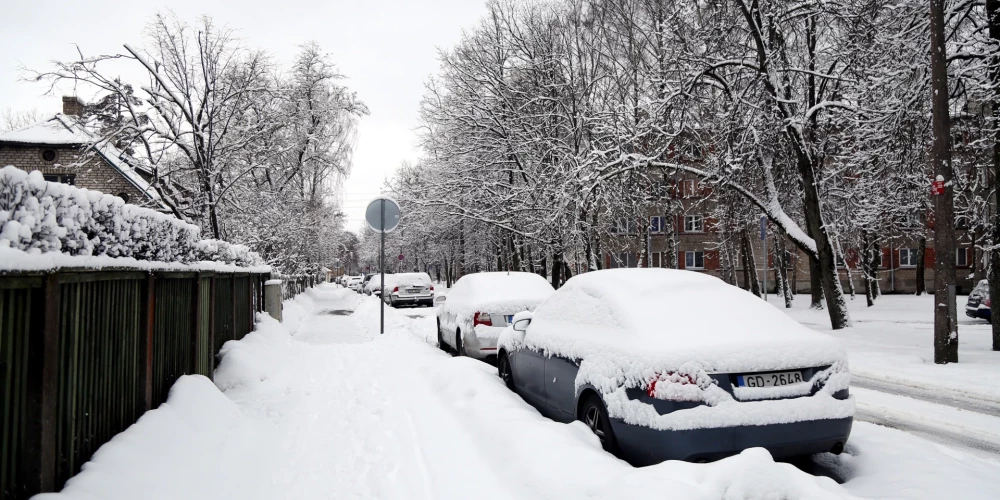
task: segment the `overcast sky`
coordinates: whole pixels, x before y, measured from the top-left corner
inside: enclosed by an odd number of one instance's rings
[[[168,2],[128,2],[105,0],[69,0],[47,1],[4,0],[2,11],[5,20],[0,35],[0,109],[26,110],[35,109],[46,114],[61,110],[60,95],[44,96],[44,85],[22,82],[19,67],[46,68],[49,60],[75,58],[74,43],[80,45],[85,55],[121,52],[123,43],[143,44],[142,31],[150,15],[168,8],[189,22],[204,14],[236,30],[249,46],[265,49],[287,68],[301,43],[316,39],[348,78],[346,82],[368,106],[372,114],[361,121],[352,174],[345,184],[343,208],[348,217],[348,229],[360,228],[366,203],[378,192],[384,180],[404,160],[414,160],[419,155],[413,133],[424,82],[437,68],[437,48],[449,48],[485,13],[485,0],[304,0],[258,1],[172,0]]]

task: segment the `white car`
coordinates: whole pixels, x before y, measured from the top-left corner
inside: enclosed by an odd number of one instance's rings
[[[381,291],[381,279],[380,274],[376,273],[364,284],[363,293],[370,296],[373,295],[380,295]],[[385,276],[386,283],[389,283],[389,281],[393,275],[392,273],[386,273]]]
[[[351,290],[357,292],[361,286],[365,275],[359,275],[357,276],[352,276],[348,278],[345,283],[346,288]]]
[[[516,313],[527,310],[532,310],[554,292],[553,287],[543,278],[537,274],[524,272],[488,272],[465,275],[457,281],[443,300],[437,314],[439,348],[445,351],[452,349],[459,354],[482,359],[496,354],[497,339]]]
[[[434,298],[434,288],[428,274],[423,272],[407,273],[387,274],[385,278],[385,289],[381,296],[385,302],[393,307],[403,304],[433,306]]]

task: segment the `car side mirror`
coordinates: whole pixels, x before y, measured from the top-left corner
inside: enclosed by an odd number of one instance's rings
[[[526,318],[514,321],[513,326],[514,330],[522,333],[526,331],[531,322],[531,318]]]
[[[437,304],[441,304],[447,301],[447,297],[445,296],[439,296],[434,299],[434,303]]]

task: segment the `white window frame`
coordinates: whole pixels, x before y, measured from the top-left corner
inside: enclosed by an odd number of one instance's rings
[[[918,253],[916,248],[898,248],[898,260],[900,268],[916,268],[919,263],[915,262],[911,262],[918,258]],[[904,252],[906,252],[907,258],[904,264]],[[908,258],[912,255],[912,259]]]
[[[969,267],[969,255],[968,248],[964,247],[959,247],[961,248],[956,248],[956,267]]]
[[[659,215],[649,216],[649,227],[650,233],[655,234],[663,234],[665,227],[665,218]],[[656,226],[655,231],[654,229],[653,220],[656,219],[660,222]]]
[[[704,233],[704,216],[700,215],[685,215],[684,222],[684,233]],[[697,226],[697,229],[694,228]]]
[[[650,257],[650,263],[649,268],[656,268],[663,267],[663,252],[651,252]]]
[[[705,252],[701,250],[695,251],[684,251],[685,265],[685,269],[700,270],[705,269],[705,255],[704,257]],[[702,266],[697,266],[698,254],[701,254]],[[691,263],[689,266],[689,256]]]

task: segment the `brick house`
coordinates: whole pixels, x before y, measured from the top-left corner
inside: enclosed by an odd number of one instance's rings
[[[669,267],[671,247],[676,254],[676,268],[711,274],[745,288],[742,264],[739,257],[727,259],[720,255],[720,235],[715,221],[710,215],[718,201],[711,188],[692,176],[678,175],[662,181],[666,184],[653,198],[662,201],[648,211],[648,233],[641,220],[613,220],[613,234],[602,240],[603,268],[638,267],[647,262],[650,267]],[[882,293],[913,293],[916,288],[916,273],[918,266],[923,266],[926,289],[933,290],[934,270],[933,231],[926,231],[927,242],[922,261],[918,262],[921,223],[933,228],[933,216],[925,224],[914,216],[909,229],[892,236],[883,245],[881,263],[877,272]],[[974,277],[976,255],[967,232],[961,227],[956,232],[957,293],[968,293],[977,281]],[[795,293],[809,293],[811,284],[807,256],[790,241],[786,241],[785,248],[789,256],[787,274],[790,286]],[[775,291],[773,233],[769,232],[767,257],[758,235],[750,237],[758,279],[763,280],[767,260],[767,288],[770,294]],[[856,293],[863,294],[858,249],[845,248],[845,261],[838,262],[842,284],[846,294],[850,287],[847,267],[851,267]],[[644,247],[649,250],[648,262],[644,257]]]
[[[129,163],[131,159],[127,155],[90,132],[80,118],[83,113],[83,103],[75,97],[63,97],[63,112],[34,124],[0,135],[0,166],[12,165],[24,171],[40,171],[47,181],[64,183],[117,196],[129,203],[144,206],[162,211],[168,211],[159,194]]]

